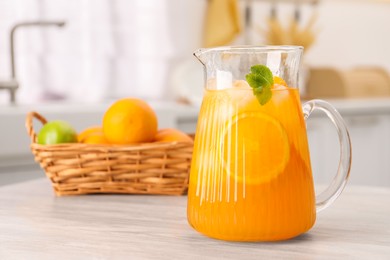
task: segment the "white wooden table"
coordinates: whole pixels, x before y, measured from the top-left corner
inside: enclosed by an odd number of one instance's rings
[[[186,222],[186,197],[118,195],[94,195],[67,197],[54,197],[49,182],[46,178],[19,184],[0,187],[0,259],[390,259],[390,188],[348,187],[334,205],[319,214],[314,228],[307,233],[291,240],[273,243],[237,243],[214,240],[203,236],[195,231]]]

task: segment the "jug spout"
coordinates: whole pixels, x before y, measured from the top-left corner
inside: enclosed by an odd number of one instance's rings
[[[197,49],[193,54],[204,66],[206,64],[206,60],[204,59],[206,59],[205,54],[206,49],[204,48],[199,48],[201,49]]]

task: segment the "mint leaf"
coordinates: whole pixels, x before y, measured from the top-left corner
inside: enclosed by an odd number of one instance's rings
[[[265,105],[271,98],[272,97],[272,93],[271,88],[265,87],[267,88],[263,88],[253,89],[253,92],[257,99],[261,105]]]
[[[272,73],[268,67],[264,65],[255,65],[250,68],[251,73],[250,73],[246,75],[246,79],[248,83],[252,88],[254,94],[261,105],[264,105],[271,99],[272,95],[271,87],[273,86],[274,82]]]

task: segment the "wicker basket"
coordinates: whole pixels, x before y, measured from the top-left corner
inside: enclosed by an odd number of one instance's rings
[[[46,175],[51,181],[55,192],[57,196],[102,193],[149,194],[181,195],[186,193],[188,186],[190,163],[192,154],[193,144],[181,142],[161,143],[148,143],[137,145],[96,145],[75,143],[69,144],[41,145],[36,143],[37,137],[33,127],[33,118],[38,119],[43,125],[48,121],[37,112],[30,112],[26,118],[26,127],[31,140],[31,149],[35,159],[45,171]]]

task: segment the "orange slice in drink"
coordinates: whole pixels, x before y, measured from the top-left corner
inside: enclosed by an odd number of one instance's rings
[[[221,157],[224,168],[228,175],[236,181],[248,184],[258,184],[270,181],[278,176],[285,168],[290,156],[288,137],[286,131],[280,122],[273,117],[261,112],[243,112],[232,118],[228,124],[225,132],[223,136],[222,153]]]
[[[283,86],[288,87],[287,83],[280,77],[276,76],[273,77],[274,83],[274,85],[279,85]]]

